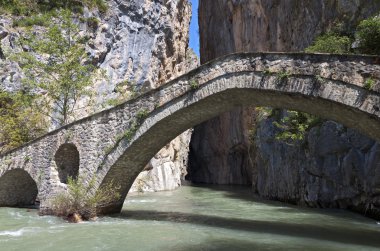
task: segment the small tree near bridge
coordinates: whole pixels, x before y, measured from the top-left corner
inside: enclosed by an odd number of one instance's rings
[[[25,74],[24,83],[26,89],[39,94],[34,103],[34,109],[38,111],[45,116],[50,117],[57,126],[61,126],[75,119],[74,114],[78,99],[91,95],[90,86],[96,76],[96,70],[85,50],[86,37],[80,35],[78,26],[73,21],[73,15],[71,11],[67,10],[62,10],[43,17],[55,20],[48,26],[46,31],[40,32],[29,32],[18,41],[25,50],[12,56],[19,64]]]
[[[99,188],[96,187],[95,179],[91,179],[87,185],[82,179],[74,179],[69,177],[67,185],[67,191],[58,194],[51,202],[52,214],[76,223],[83,220],[89,220],[96,217],[98,209],[109,205],[120,198],[120,195],[118,191],[118,187],[111,182],[108,184]]]

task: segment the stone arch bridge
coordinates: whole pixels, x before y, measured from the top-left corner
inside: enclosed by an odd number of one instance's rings
[[[167,143],[185,130],[195,125],[236,107],[249,105],[277,107],[303,111],[342,123],[348,127],[354,128],[375,139],[380,141],[380,57],[314,54],[246,53],[229,55],[210,62],[170,82],[135,99],[67,125],[49,133],[25,145],[0,156],[0,206],[20,206],[34,203],[37,195],[41,203],[40,209],[48,209],[50,199],[65,188],[68,176],[80,177],[87,182],[95,177],[99,186],[112,182],[120,188],[121,198],[102,211],[107,213],[120,211],[126,195],[136,177],[154,155]]]

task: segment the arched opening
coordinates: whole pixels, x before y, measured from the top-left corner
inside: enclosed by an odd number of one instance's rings
[[[68,180],[69,177],[71,177],[75,180],[78,176],[79,170],[79,153],[76,146],[74,144],[68,143],[64,143],[66,144],[61,145],[57,151],[55,155],[55,160],[57,168],[58,168],[59,178],[61,182],[66,184]]]
[[[19,169],[15,169],[7,172],[0,178],[0,206],[7,207],[17,207],[30,206],[35,204],[36,198],[38,193],[38,189],[36,183],[29,174],[25,170]]]

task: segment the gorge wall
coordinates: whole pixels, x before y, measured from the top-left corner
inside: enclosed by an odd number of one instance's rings
[[[274,136],[277,130],[270,119],[259,120],[253,108],[240,107],[233,111],[195,127],[190,146],[189,169],[187,178],[194,182],[222,184],[252,184],[254,190],[262,197],[319,207],[333,207],[350,208],[373,215],[378,214],[380,205],[380,170],[379,161],[380,155],[378,143],[342,126],[332,122],[325,122],[321,127],[312,129],[303,143],[291,145],[275,140]],[[380,1],[352,0],[319,0],[305,1],[291,0],[287,1],[269,0],[224,0],[216,1],[200,0],[199,12],[201,63],[225,54],[242,51],[301,51],[311,44],[314,38],[320,34],[336,27],[348,32],[362,19],[378,13],[380,9]]]
[[[92,63],[105,71],[106,78],[98,80],[91,87],[96,93],[90,105],[86,106],[89,100],[85,99],[78,101],[77,119],[111,106],[108,101],[113,100],[121,100],[137,94],[133,92],[143,93],[159,86],[167,81],[185,73],[198,65],[197,58],[188,48],[188,40],[191,6],[187,0],[160,1],[146,0],[112,0],[107,2],[108,10],[104,15],[95,10],[85,8],[83,18],[93,17],[98,20],[97,26],[93,27],[87,23],[77,20],[81,33],[86,35],[89,39],[87,50],[91,57]],[[174,189],[181,184],[180,179],[185,177],[188,151],[189,132],[185,132],[159,152],[136,181],[135,190],[161,190]],[[22,49],[17,42],[17,38],[25,31],[23,27],[13,27],[13,21],[23,17],[8,15],[1,15],[0,20],[0,82],[1,91],[14,91],[21,87],[21,80],[23,76],[17,64],[9,60],[7,56],[11,53]],[[32,26],[33,32],[41,32],[45,28],[38,26]],[[87,109],[78,109],[85,106]]]

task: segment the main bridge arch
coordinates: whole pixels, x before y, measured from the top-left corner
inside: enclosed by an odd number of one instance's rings
[[[185,130],[214,117],[231,110],[238,106],[268,106],[276,108],[283,108],[301,111],[339,122],[347,127],[354,128],[375,139],[380,140],[380,98],[379,89],[380,66],[375,64],[377,59],[372,58],[374,64],[370,67],[361,61],[351,62],[344,61],[351,57],[345,57],[333,56],[327,61],[319,61],[327,55],[310,55],[294,54],[290,55],[280,54],[257,54],[251,59],[247,53],[224,58],[221,62],[216,61],[209,64],[206,73],[199,70],[191,73],[189,78],[190,90],[150,112],[134,137],[121,142],[115,152],[117,156],[105,175],[102,185],[112,182],[118,185],[122,195],[120,201],[109,207],[103,209],[103,212],[119,212],[126,196],[137,175],[141,172],[148,161],[167,143]],[[263,64],[263,59],[268,61]]]
[[[156,153],[172,139],[188,128],[236,107],[249,105],[277,107],[303,111],[342,123],[348,127],[354,128],[375,139],[380,141],[380,59],[376,57],[311,54],[243,53],[226,56],[206,64],[172,81],[133,100],[65,126],[4,155],[0,156],[0,177],[8,170],[17,168],[18,164],[28,158],[27,165],[32,173],[39,173],[42,178],[38,180],[39,194],[42,209],[47,208],[49,199],[66,187],[59,178],[58,168],[54,156],[62,145],[68,144],[76,147],[79,160],[78,176],[88,181],[95,175],[99,185],[103,186],[112,182],[120,188],[121,198],[102,211],[106,213],[119,211],[131,185],[139,173]]]

